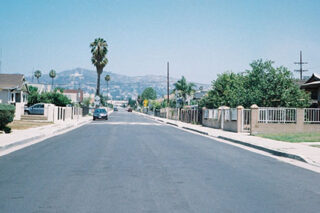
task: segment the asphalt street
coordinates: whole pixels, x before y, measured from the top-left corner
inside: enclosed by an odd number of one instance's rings
[[[0,213],[64,212],[69,213],[122,212],[126,213],[135,212],[157,212],[161,213],[186,212],[319,212],[320,206],[320,175],[311,171],[288,164],[266,156],[255,153],[205,137],[162,124],[135,114],[122,111],[113,113],[108,121],[95,121],[62,135],[55,136],[42,142],[4,156],[0,157]]]

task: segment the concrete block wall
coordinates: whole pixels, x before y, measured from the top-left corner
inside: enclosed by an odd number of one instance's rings
[[[261,134],[265,133],[267,134],[288,133],[303,133],[320,132],[320,124],[309,124],[304,122],[304,109],[300,108],[297,108],[296,119],[296,123],[259,123],[259,107],[256,105],[252,105],[251,108],[251,116],[250,133],[254,135],[257,134]]]
[[[230,108],[226,106],[222,106],[218,108],[218,115],[216,119],[214,118],[204,118],[204,115],[202,118],[202,125],[205,126],[214,128],[218,129],[222,129],[228,131],[237,132],[241,132],[242,130],[242,110],[245,109],[241,106],[238,106],[236,111],[237,113],[236,120],[227,119],[225,118],[225,114],[227,110],[230,110]],[[206,110],[205,108],[202,110]]]

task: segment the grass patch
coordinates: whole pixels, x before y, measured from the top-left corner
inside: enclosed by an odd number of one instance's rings
[[[312,145],[310,146],[320,148],[320,145]]]
[[[302,142],[320,142],[320,133],[280,133],[278,134],[258,134],[257,136],[270,139],[281,141],[297,143]]]
[[[36,127],[45,126],[50,124],[54,124],[51,122],[41,122],[25,121],[20,121],[16,120],[12,122],[7,125],[13,129],[11,130],[23,130]]]

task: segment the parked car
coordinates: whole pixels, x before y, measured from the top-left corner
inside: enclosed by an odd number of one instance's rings
[[[107,109],[102,108],[98,108],[94,110],[93,116],[93,120],[99,119],[103,119],[108,120],[108,114],[106,110]]]
[[[118,111],[118,108],[116,107],[114,107],[114,111]]]
[[[25,109],[25,114],[36,115],[44,115],[44,103],[39,103],[34,105],[33,105]]]
[[[128,108],[127,112],[128,110],[128,112],[132,112],[132,108]]]

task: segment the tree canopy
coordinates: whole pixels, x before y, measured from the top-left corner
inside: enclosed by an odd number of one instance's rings
[[[30,86],[29,86],[28,105],[32,105],[38,103],[49,103],[54,104],[57,106],[67,106],[65,105],[71,104],[71,100],[66,96],[56,90],[53,92],[46,92],[39,94],[38,92],[38,88]]]
[[[141,95],[141,99],[144,100],[155,100],[157,97],[156,91],[151,87],[149,87],[145,89]]]
[[[173,92],[177,92],[181,97],[183,100],[183,104],[184,104],[186,100],[188,95],[192,95],[190,94],[194,92],[194,90],[195,84],[190,82],[188,83],[185,77],[183,75],[182,78],[175,83],[174,84],[174,88]]]
[[[92,64],[96,67],[97,73],[97,84],[96,95],[99,95],[100,93],[100,76],[103,71],[103,69],[106,65],[108,62],[106,55],[108,51],[107,46],[108,48],[107,42],[102,38],[96,38],[90,45],[92,55],[91,60]]]
[[[36,70],[34,73],[34,77],[38,78],[37,79],[38,84],[39,83],[39,79],[42,75],[42,72],[40,70]]]
[[[278,67],[274,67],[272,61],[263,61],[259,59],[250,64],[250,69],[243,73],[239,74],[228,72],[218,75],[218,78],[212,82],[212,88],[208,93],[208,94],[202,101],[202,105],[203,105],[209,108],[216,108],[224,105],[234,107],[241,105],[248,108],[253,104],[256,104],[261,107],[305,107],[309,106],[310,98],[309,94],[299,88],[299,87],[294,81],[292,73],[286,68],[282,66]]]

